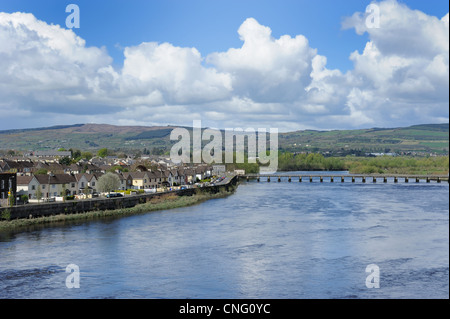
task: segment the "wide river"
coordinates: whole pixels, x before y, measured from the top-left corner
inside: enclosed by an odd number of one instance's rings
[[[331,182],[327,179],[323,182],[293,179],[290,184],[285,178],[279,183],[273,180],[269,183],[263,179],[259,181],[241,182],[235,194],[226,198],[210,200],[196,206],[113,219],[33,229],[18,233],[0,233],[0,298],[200,298],[223,299],[259,298],[288,299],[321,298],[449,298],[449,183],[404,181],[383,183],[340,181]],[[67,265],[77,265],[79,272],[66,273]],[[75,283],[79,273],[79,288],[67,288]]]

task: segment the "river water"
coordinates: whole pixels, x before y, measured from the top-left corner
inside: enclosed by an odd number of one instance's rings
[[[229,299],[251,298],[298,299],[323,298],[449,298],[449,183],[399,182],[378,183],[355,181],[314,182],[283,179],[281,184],[273,180],[269,183],[263,180],[259,181],[241,182],[235,194],[225,198],[211,200],[196,206],[127,217],[29,230],[25,232],[0,234],[0,298],[194,298]],[[79,273],[66,273],[67,265],[78,265]],[[377,265],[378,273],[365,272],[368,265]],[[79,274],[79,288],[67,288],[75,282],[74,278]]]

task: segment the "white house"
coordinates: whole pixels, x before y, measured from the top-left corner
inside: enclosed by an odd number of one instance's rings
[[[22,176],[18,176],[17,185],[17,191],[22,195],[28,195],[29,199],[37,199],[36,193],[38,189],[40,189],[42,198],[47,198],[58,197],[65,193],[68,195],[76,194],[77,188],[76,178],[72,175],[66,174],[40,174],[42,175]]]
[[[84,173],[86,174],[75,174],[75,178],[77,183],[77,190],[78,194],[83,194],[87,188],[90,195],[91,194],[95,192],[97,192],[97,186],[99,175]]]

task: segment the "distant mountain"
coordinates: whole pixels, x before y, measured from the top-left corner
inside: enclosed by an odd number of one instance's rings
[[[279,134],[279,149],[283,151],[298,152],[329,152],[334,155],[342,155],[359,154],[367,152],[412,152],[448,154],[449,146],[449,123],[444,124],[426,124],[395,128],[376,128],[353,130],[342,130],[322,131],[306,130]],[[12,149],[21,151],[36,150],[53,150],[61,148],[70,148],[93,152],[104,147],[121,152],[150,150],[155,148],[161,151],[169,151],[174,142],[170,140],[170,133],[176,126],[119,126],[104,124],[77,124],[75,125],[63,125],[40,128],[5,130],[0,130],[0,150],[8,150]]]
[[[368,152],[381,153],[386,153],[390,152],[401,153],[415,152],[426,153],[448,154],[449,148],[449,123],[444,124],[434,124],[414,125],[409,127],[387,128],[378,128],[351,130],[311,131],[299,131],[279,135],[279,141],[280,147],[284,150],[295,152],[302,151],[332,151],[334,155],[344,155],[359,154]]]

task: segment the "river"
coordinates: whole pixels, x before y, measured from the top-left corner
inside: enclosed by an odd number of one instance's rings
[[[213,299],[268,298],[280,299],[339,298],[449,298],[449,183],[399,182],[378,183],[355,181],[314,182],[283,179],[281,183],[273,182],[242,181],[234,194],[225,198],[211,200],[195,206],[127,217],[32,229],[18,233],[0,233],[0,298],[209,298]],[[77,265],[79,273],[66,273],[67,265]],[[74,281],[72,275],[79,275],[79,288],[68,288]],[[374,265],[378,272],[365,271],[368,265]]]

